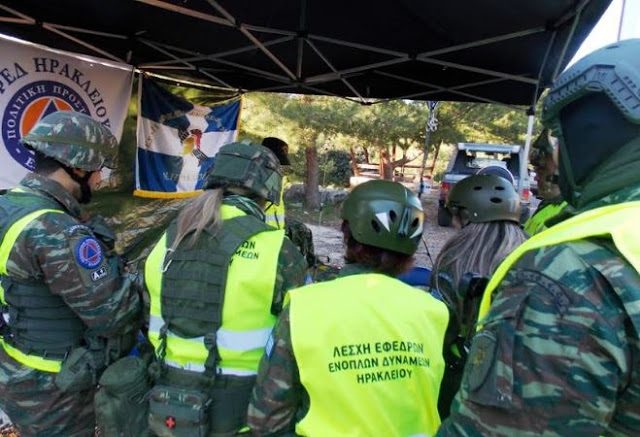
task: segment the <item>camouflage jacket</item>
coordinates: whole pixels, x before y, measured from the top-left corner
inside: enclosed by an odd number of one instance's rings
[[[612,241],[604,238],[591,238],[543,248],[526,253],[511,269],[501,284],[494,292],[491,310],[483,321],[483,329],[474,338],[460,389],[452,406],[450,418],[442,424],[437,436],[494,437],[523,436],[615,436],[640,435],[640,340],[619,297],[636,305],[640,300],[640,275],[616,250]],[[581,211],[611,204],[640,200],[640,187],[635,185],[584,207]]]
[[[282,312],[267,344],[260,365],[256,383],[248,411],[248,424],[252,431],[253,435],[263,437],[281,437],[295,436],[295,424],[305,416],[309,409],[309,396],[300,381],[297,363],[293,351],[290,328],[290,318],[289,309],[287,305]],[[349,264],[342,268],[339,277],[370,271],[356,264]]]
[[[106,232],[101,223],[100,232],[94,231],[91,220],[84,216],[78,201],[57,182],[36,174],[30,174],[24,178],[18,190],[13,190],[4,195],[6,199],[17,204],[37,204],[43,208],[60,210],[64,213],[47,213],[33,220],[18,237],[7,261],[7,274],[16,280],[44,282],[52,294],[58,295],[96,335],[105,336],[118,335],[131,328],[138,322],[140,314],[140,299],[132,285],[132,278],[125,274],[120,259],[112,250],[113,239],[99,237]],[[89,253],[82,249],[90,246],[94,252]]]

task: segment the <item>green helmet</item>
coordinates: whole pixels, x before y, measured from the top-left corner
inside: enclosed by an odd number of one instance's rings
[[[447,201],[447,207],[452,214],[473,223],[480,223],[501,220],[513,221],[519,224],[520,214],[520,199],[513,185],[503,178],[493,175],[474,175],[466,178],[454,185],[449,194]]]
[[[206,189],[235,187],[246,188],[259,197],[266,199],[274,204],[279,204],[282,179],[281,167],[277,157],[266,147],[254,144],[235,142],[223,146],[216,155],[215,162],[205,175],[203,187]]]
[[[341,217],[348,222],[353,238],[360,243],[409,255],[414,255],[423,232],[424,215],[421,203],[416,194],[398,183],[384,180],[373,180],[364,183],[354,188],[343,203]]]
[[[25,146],[52,158],[69,167],[90,171],[97,171],[103,167],[114,168],[118,142],[112,133],[103,125],[89,116],[81,113],[69,111],[60,111],[49,114],[40,120],[20,142]]]
[[[544,101],[542,121],[547,126],[559,137],[557,130],[561,110],[573,102],[593,93],[604,93],[614,104],[627,120],[635,124],[640,124],[640,94],[636,93],[640,86],[640,39],[630,39],[612,44],[595,51],[584,57],[560,75],[553,85]]]
[[[630,161],[619,154],[625,146],[640,136],[640,44],[640,39],[630,39],[608,45],[587,55],[565,71],[557,78],[544,101],[542,119],[543,124],[550,129],[558,140],[559,154],[559,185],[563,196],[571,205],[580,207],[628,185],[638,172],[615,172],[614,168]],[[608,175],[602,174],[601,170],[606,170]],[[602,178],[608,179],[604,184]]]

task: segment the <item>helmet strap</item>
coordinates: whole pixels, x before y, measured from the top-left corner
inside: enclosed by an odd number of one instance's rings
[[[74,173],[73,169],[64,165],[60,165],[70,177],[76,182],[80,185],[81,192],[81,196],[78,201],[82,204],[87,204],[91,200],[92,194],[91,189],[88,182],[92,174],[92,172],[86,170],[84,176],[79,176],[75,173]]]

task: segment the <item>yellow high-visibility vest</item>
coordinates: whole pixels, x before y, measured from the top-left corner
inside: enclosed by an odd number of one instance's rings
[[[546,229],[545,222],[552,217],[556,216],[558,214],[567,206],[567,202],[564,201],[558,204],[552,204],[546,205],[542,210],[538,211],[531,217],[527,221],[524,225],[524,230],[531,236],[532,236]]]
[[[265,220],[266,224],[273,227],[277,229],[285,229],[285,212],[284,195],[285,185],[287,181],[286,175],[282,179],[280,195],[280,200],[278,205],[272,204],[268,206],[265,210]]]
[[[504,260],[493,275],[483,295],[479,312],[479,322],[490,311],[492,292],[500,285],[509,270],[526,252],[540,248],[598,236],[610,236],[617,249],[640,275],[640,235],[638,231],[637,221],[640,214],[640,201],[635,201],[602,207],[588,211],[558,224],[534,236],[522,244]]]
[[[229,266],[225,290],[221,326],[217,332],[217,346],[221,359],[218,370],[221,374],[241,376],[255,375],[267,340],[277,319],[271,312],[271,308],[280,251],[284,237],[284,230],[272,230],[258,233],[247,240],[248,249],[234,255]],[[161,306],[163,263],[167,249],[167,238],[166,233],[156,245],[150,254],[145,267],[145,282],[150,295],[150,314],[149,339],[158,352],[160,345],[160,330],[164,324]],[[204,365],[209,353],[205,346],[204,337],[184,338],[169,331],[167,338],[165,364],[174,367],[201,373],[205,370]],[[238,208],[223,204],[221,209],[223,221],[246,214]]]
[[[17,239],[24,229],[34,220],[42,215],[50,212],[57,213],[62,213],[63,211],[52,209],[41,209],[32,212],[19,219],[9,227],[0,245],[0,276],[7,275],[7,261]],[[42,371],[56,373],[60,371],[62,362],[59,360],[46,359],[39,356],[27,354],[12,346],[0,338],[0,344],[6,353],[15,360],[28,367]],[[4,291],[0,284],[0,304],[6,304],[4,298]]]
[[[437,407],[438,394],[445,366],[442,354],[443,343],[449,315],[445,305],[423,291],[381,274],[364,273],[303,287],[290,292],[290,323],[292,344],[299,370],[300,380],[310,397],[310,410],[296,426],[296,434],[303,436],[370,436],[401,437],[434,435],[440,423]]]

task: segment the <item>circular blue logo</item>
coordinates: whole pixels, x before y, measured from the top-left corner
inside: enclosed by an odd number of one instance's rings
[[[76,259],[78,264],[83,267],[89,269],[96,267],[102,262],[102,250],[99,242],[94,237],[85,237],[76,248]]]
[[[12,157],[24,167],[29,170],[34,170],[33,152],[27,149],[19,143],[20,139],[30,131],[33,126],[45,116],[53,112],[64,110],[80,112],[90,114],[88,106],[78,93],[68,86],[58,82],[50,81],[37,81],[25,85],[13,94],[6,107],[1,126],[2,138],[5,146]]]

